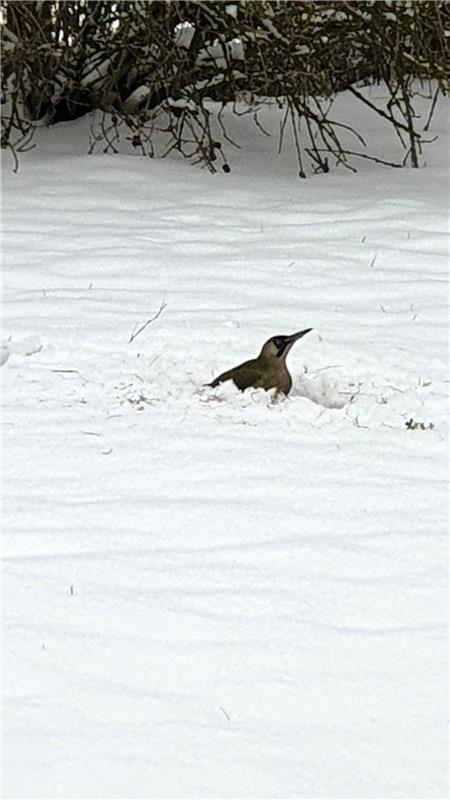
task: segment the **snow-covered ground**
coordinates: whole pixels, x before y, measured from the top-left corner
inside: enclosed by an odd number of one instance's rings
[[[445,102],[440,104],[432,125],[441,138],[426,149],[424,170],[391,170],[362,161],[357,175],[341,170],[299,181],[293,149],[277,157],[275,145],[241,118],[231,123],[243,149],[229,153],[232,173],[211,175],[184,162],[125,156],[87,155],[89,123],[85,120],[40,132],[37,149],[21,157],[17,176],[6,154],[3,171],[4,269],[3,378],[4,506],[4,797],[13,798],[439,798],[447,797],[447,634],[448,164]],[[228,383],[213,391],[203,385],[225,369],[257,354],[267,337],[313,327],[288,356],[295,387],[283,402],[262,390],[239,393]],[[343,112],[387,158],[398,145],[364,110],[343,99]],[[263,121],[276,135],[280,112],[267,106]],[[163,301],[167,307],[130,343],[130,335],[158,311]]]

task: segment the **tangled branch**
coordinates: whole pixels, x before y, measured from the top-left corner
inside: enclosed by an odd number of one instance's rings
[[[438,94],[448,91],[450,5],[444,0],[416,2],[405,0],[356,1],[238,0],[233,3],[180,0],[168,2],[85,0],[34,2],[4,0],[2,24],[2,146],[11,148],[17,169],[20,143],[32,136],[37,123],[53,124],[95,111],[91,126],[91,151],[117,152],[124,138],[138,155],[165,156],[174,151],[212,171],[231,171],[225,148],[235,144],[227,132],[222,110],[229,105],[239,115],[243,109],[251,114],[258,130],[265,132],[259,120],[260,102],[270,98],[287,109],[280,135],[281,146],[289,122],[301,177],[306,177],[305,155],[313,171],[329,172],[329,156],[350,169],[354,148],[348,148],[341,134],[349,127],[329,116],[336,95],[347,89],[372,113],[394,128],[405,156],[402,162],[417,166]],[[383,108],[360,91],[362,85],[384,81],[389,96]],[[422,130],[413,105],[419,89],[428,91],[431,112]],[[388,164],[366,152],[357,152],[356,156]],[[356,130],[350,131],[364,150],[365,144]]]

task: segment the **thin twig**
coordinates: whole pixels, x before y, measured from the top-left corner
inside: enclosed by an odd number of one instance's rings
[[[15,148],[12,143],[8,143],[8,146],[12,154],[14,161],[14,165],[13,172],[15,175],[18,171],[19,167],[19,163]]]
[[[132,343],[136,337],[146,329],[148,325],[155,321],[163,312],[167,305],[163,300],[158,310],[154,316],[150,318],[139,328],[134,330],[130,336],[128,343]]]
[[[424,131],[428,131],[429,129],[434,112],[440,91],[439,85],[436,89],[432,102],[427,121],[423,129]]]
[[[299,131],[297,128],[294,108],[294,104],[289,100],[289,108],[291,119],[292,128],[295,145],[297,156],[297,160],[299,168],[299,176],[302,178],[307,178],[303,167]],[[300,128],[301,115],[298,115],[299,126]]]
[[[387,166],[398,168],[402,167],[402,164],[394,162],[389,161],[365,154],[352,151],[345,149],[345,155],[353,156],[361,158],[377,163]],[[330,152],[329,148],[318,148],[318,152]],[[342,164],[342,159],[338,159],[339,160]],[[333,153],[337,157],[337,153]]]

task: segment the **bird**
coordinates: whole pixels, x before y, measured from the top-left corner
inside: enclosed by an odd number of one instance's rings
[[[309,328],[288,336],[276,335],[267,340],[263,346],[258,357],[247,361],[233,368],[222,373],[207,385],[214,388],[225,381],[232,380],[237,388],[242,391],[250,387],[257,388],[262,388],[266,390],[275,389],[287,396],[292,386],[292,379],[286,365],[286,358],[294,343],[314,329]]]

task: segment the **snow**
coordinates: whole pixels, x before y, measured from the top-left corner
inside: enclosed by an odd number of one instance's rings
[[[447,633],[448,171],[446,106],[440,102],[432,126],[439,139],[424,151],[425,169],[391,170],[363,162],[357,175],[340,170],[300,181],[292,147],[275,156],[280,111],[269,104],[262,111],[271,139],[256,133],[248,116],[230,121],[232,136],[245,146],[228,152],[232,173],[211,175],[182,161],[85,154],[89,146],[89,119],[38,131],[38,148],[20,156],[20,171],[13,175],[8,153],[3,162],[4,343],[8,359],[3,368],[4,518],[4,797],[18,798],[442,798],[447,793]],[[288,355],[295,386],[286,400],[260,390],[238,393],[230,382],[214,390],[204,386],[214,375],[256,354],[267,337],[308,327],[315,328]],[[341,110],[386,157],[394,158],[398,142],[350,98],[343,98]],[[130,335],[156,313],[164,301],[167,308],[130,343]],[[408,429],[409,419],[433,427]]]
[[[179,23],[175,28],[175,44],[180,47],[184,47],[185,49],[189,50],[192,40],[195,34],[195,27],[191,23],[187,22]]]

